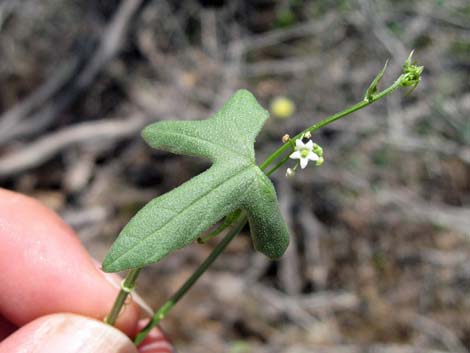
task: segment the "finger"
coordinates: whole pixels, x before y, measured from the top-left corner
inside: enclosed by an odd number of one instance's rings
[[[143,341],[138,347],[139,353],[170,353],[174,352],[174,348],[168,339],[161,330],[157,326],[151,330],[147,336]],[[148,323],[149,319],[145,319],[139,321],[136,333],[141,329]]]
[[[70,312],[92,317],[101,320],[109,312],[118,290],[107,281],[103,273],[95,268],[93,262],[73,232],[55,213],[31,198],[6,190],[0,189],[0,260],[0,282],[2,286],[0,293],[0,313],[13,323],[20,326],[47,314],[61,312]],[[133,334],[138,318],[138,310],[134,302],[126,306],[116,325],[128,334]]]
[[[38,319],[24,326],[0,343],[0,353],[95,353],[137,353],[137,350],[130,340],[120,331],[110,326],[95,320],[73,314],[53,314]]]
[[[131,294],[132,299],[139,308],[139,312],[144,315],[149,317],[153,315],[153,311],[152,309],[139,294],[135,289]],[[118,274],[114,273],[107,273],[101,271],[101,263],[94,259],[92,259],[95,266],[98,271],[103,274],[108,281],[112,286],[118,290],[121,288],[122,278]]]
[[[4,317],[0,316],[0,342],[16,330],[16,326],[14,325],[6,319]]]

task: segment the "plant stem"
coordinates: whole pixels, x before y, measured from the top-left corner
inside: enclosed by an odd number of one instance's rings
[[[240,232],[247,221],[247,217],[244,211],[240,216],[236,218],[234,226],[214,249],[206,259],[184,283],[157,311],[151,320],[136,336],[134,342],[137,346],[143,341],[153,327],[159,324],[162,319],[169,313],[176,304],[190,289],[201,276],[222,252],[236,235]],[[295,136],[291,139],[298,139],[307,132],[313,132],[333,122],[365,107],[383,98],[402,86],[402,82],[406,74],[402,74],[392,85],[382,91],[375,94],[338,113],[330,116],[311,126]],[[129,272],[116,299],[111,312],[105,321],[113,326],[125,301],[128,295],[132,289],[139,273],[140,269],[134,269]],[[282,166],[289,159],[288,155],[283,157],[276,165],[266,172],[267,167],[284,154],[291,146],[291,142],[286,142],[266,159],[259,167],[269,176]]]
[[[151,320],[137,335],[134,340],[134,343],[138,346],[145,338],[152,328],[159,324],[159,323],[171,310],[175,305],[189,290],[194,284],[215,260],[223,251],[235,236],[240,233],[247,221],[246,213],[242,212],[241,216],[238,217],[238,220],[233,227],[224,237],[205,260],[184,283],[156,312]]]
[[[328,117],[304,130],[292,138],[294,140],[298,139],[307,132],[313,132],[339,119],[344,117],[369,105],[378,100],[383,98],[394,91],[401,86],[403,74],[391,85],[391,86],[380,92],[374,95],[369,99],[365,99],[342,111]],[[291,146],[290,142],[286,142],[277,150],[268,157],[259,167],[264,170],[290,148]],[[269,173],[269,175],[281,166],[288,159],[286,158],[275,166]]]
[[[123,307],[128,296],[132,291],[135,285],[135,283],[140,271],[140,267],[136,269],[133,269],[129,271],[121,285],[121,288],[110,312],[106,317],[104,321],[108,324],[114,326],[115,323]]]
[[[268,171],[264,173],[268,176],[269,176],[275,172],[278,169],[286,162],[288,161],[289,157],[289,155],[287,155],[280,161],[271,169]]]

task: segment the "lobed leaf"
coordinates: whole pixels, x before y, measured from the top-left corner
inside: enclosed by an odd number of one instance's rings
[[[168,254],[193,242],[199,234],[227,215],[239,209],[247,210],[254,245],[256,249],[271,258],[278,258],[284,253],[288,245],[288,232],[279,210],[275,190],[271,182],[255,163],[254,144],[256,137],[269,115],[257,102],[253,95],[245,90],[239,90],[214,117],[201,121],[168,121],[155,123],[145,128],[142,134],[150,146],[175,153],[202,157],[210,160],[214,163],[208,170],[193,178],[171,191],[151,201],[138,212],[124,228],[103,262],[103,269],[107,272],[115,272],[127,269],[140,267],[158,261]]]

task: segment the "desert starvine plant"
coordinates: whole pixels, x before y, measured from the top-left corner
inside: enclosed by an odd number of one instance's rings
[[[169,121],[154,123],[143,130],[143,137],[152,147],[176,153],[206,158],[212,161],[212,167],[175,189],[153,200],[137,213],[124,228],[103,263],[103,270],[113,272],[130,269],[124,281],[110,313],[105,320],[108,324],[114,325],[128,295],[132,292],[141,267],[158,261],[171,252],[187,245],[197,239],[201,244],[228,228],[227,233],[207,258],[177,291],[154,315],[150,322],[137,335],[134,342],[140,344],[153,327],[157,325],[209,267],[248,221],[254,246],[257,250],[274,259],[282,256],[288,245],[288,232],[279,210],[275,190],[268,177],[290,160],[296,160],[294,168],[287,168],[286,176],[293,177],[298,166],[304,169],[311,160],[318,166],[324,162],[323,149],[310,140],[312,133],[329,124],[379,100],[401,87],[410,87],[413,91],[420,82],[423,67],[412,62],[412,52],[403,65],[403,72],[392,85],[380,92],[378,86],[384,74],[387,64],[380,71],[369,86],[362,101],[313,125],[291,138],[286,134],[282,139],[283,145],[266,159],[260,166],[256,165],[253,143],[269,114],[257,102],[253,95],[245,90],[238,91],[213,118],[201,121]],[[200,233],[225,217],[223,223],[205,238],[199,238]]]
[[[113,272],[140,267],[158,261],[169,253],[193,242],[201,232],[205,230],[222,218],[238,209],[244,209],[247,213],[254,245],[257,250],[274,259],[281,257],[288,245],[288,231],[279,211],[274,187],[269,179],[256,164],[253,145],[256,136],[269,115],[257,102],[253,95],[245,90],[239,90],[235,94],[213,118],[201,121],[164,121],[149,126],[143,130],[143,137],[152,147],[177,153],[207,158],[213,162],[213,166],[206,171],[171,191],[153,200],[138,212],[122,231],[103,263],[103,270]]]

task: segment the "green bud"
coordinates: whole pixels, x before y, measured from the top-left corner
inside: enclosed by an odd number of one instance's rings
[[[406,60],[403,66],[403,73],[400,80],[400,86],[405,87],[413,87],[408,94],[409,94],[416,88],[419,83],[421,79],[421,75],[425,67],[416,65],[416,62],[412,62],[412,56],[414,52],[413,50]]]
[[[313,152],[319,156],[320,157],[324,156],[323,155],[323,151],[322,146],[321,148],[318,144],[314,143],[313,146]]]
[[[383,77],[384,74],[388,64],[388,60],[387,60],[384,65],[381,71],[379,72],[371,83],[367,90],[365,95],[364,100],[368,101],[372,100],[374,95],[378,92],[378,88],[377,87]]]

